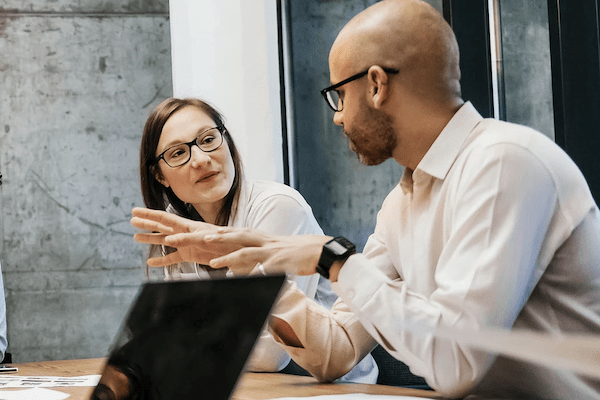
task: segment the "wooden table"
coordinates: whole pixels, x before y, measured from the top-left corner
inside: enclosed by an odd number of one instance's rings
[[[381,385],[339,383],[335,384],[321,384],[311,377],[274,373],[245,373],[239,383],[231,399],[236,400],[246,400],[273,399],[281,397],[303,397],[323,395],[359,393],[436,398],[441,398],[431,391],[412,389]]]
[[[362,393],[436,398],[436,392],[379,385],[355,384],[319,384],[314,378],[275,373],[245,373],[236,388],[232,397],[233,400],[248,400],[271,399],[282,397],[303,397],[332,394]],[[98,374],[103,370],[105,359],[91,359],[37,362],[21,364],[12,364],[18,367],[19,371],[13,374],[25,376],[76,376]],[[89,400],[93,387],[60,387],[51,389],[70,394],[69,400]]]

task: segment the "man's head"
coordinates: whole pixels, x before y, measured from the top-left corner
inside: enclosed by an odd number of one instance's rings
[[[351,146],[364,164],[378,164],[391,157],[403,165],[414,168],[462,102],[460,95],[460,76],[458,46],[451,28],[436,10],[422,0],[384,0],[368,8],[353,18],[340,32],[333,45],[329,55],[330,78],[332,83],[338,83],[362,71],[368,71],[365,75],[337,88],[341,99],[341,110],[334,115],[334,123],[343,126]],[[388,72],[395,68],[399,73]]]

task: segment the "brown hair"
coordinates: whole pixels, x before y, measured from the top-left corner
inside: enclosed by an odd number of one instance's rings
[[[144,127],[140,150],[140,181],[143,200],[147,208],[165,210],[170,203],[177,213],[183,217],[195,220],[202,220],[202,218],[194,208],[180,200],[171,189],[164,186],[155,178],[160,173],[155,154],[164,125],[173,114],[184,107],[196,107],[210,116],[217,126],[225,127],[223,117],[213,106],[201,100],[193,98],[168,98],[160,103],[150,114]],[[241,187],[243,169],[240,155],[228,130],[224,129],[224,137],[228,145],[234,166],[235,174],[231,189],[226,196],[224,204],[217,217],[216,225],[226,225],[235,208]]]

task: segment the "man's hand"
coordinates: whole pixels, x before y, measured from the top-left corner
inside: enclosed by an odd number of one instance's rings
[[[183,233],[166,236],[164,240],[166,245],[178,248],[193,246],[200,241],[213,250],[215,254],[221,252],[221,256],[213,258],[209,264],[212,268],[220,268],[227,267],[235,274],[249,274],[260,262],[266,273],[286,273],[296,275],[308,275],[316,273],[316,266],[320,257],[324,243],[332,238],[320,235],[283,236],[271,236],[255,230],[245,228],[241,229],[221,227],[211,234]]]

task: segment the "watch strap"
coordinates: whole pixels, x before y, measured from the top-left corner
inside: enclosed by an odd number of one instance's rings
[[[338,260],[345,260],[351,255],[355,253],[356,248],[354,244],[344,237],[335,237],[324,245],[316,270],[318,273],[327,279],[330,277],[329,271],[334,262]]]

